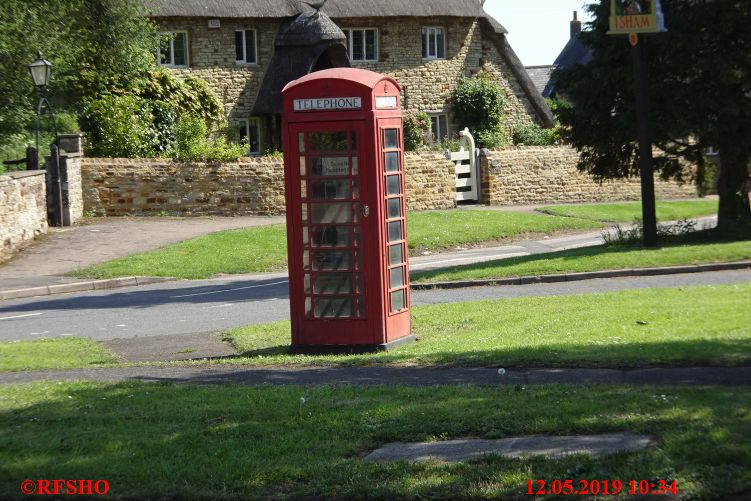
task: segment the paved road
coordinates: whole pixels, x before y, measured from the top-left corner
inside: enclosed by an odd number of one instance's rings
[[[0,302],[0,341],[71,335],[90,337],[97,340],[217,331],[238,326],[288,318],[289,312],[286,276],[281,273],[262,277],[237,277],[198,281],[165,283],[148,286]],[[412,292],[413,305],[528,296],[566,295],[631,289],[741,283],[751,283],[751,270],[589,280],[573,282]]]

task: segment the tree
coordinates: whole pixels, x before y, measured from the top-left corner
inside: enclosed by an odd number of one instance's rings
[[[50,83],[50,92],[56,104],[65,106],[77,102],[82,98],[94,98],[118,89],[128,89],[136,83],[154,63],[155,27],[146,16],[142,0],[2,0],[3,13],[0,17],[0,123],[0,136],[5,132],[15,132],[19,122],[14,117],[27,115],[32,112],[35,92],[26,66],[35,59],[37,49],[53,64],[53,76]]]
[[[751,29],[751,2],[740,0],[662,0],[668,32],[641,38],[648,50],[650,81],[651,120],[655,145],[662,151],[655,158],[656,169],[663,178],[686,179],[679,160],[687,160],[698,166],[696,180],[700,180],[706,168],[703,152],[709,147],[716,147],[720,152],[719,200],[719,227],[731,226],[741,221],[751,221],[748,192],[748,166],[751,159]],[[561,111],[561,121],[570,128],[570,142],[581,151],[580,169],[589,172],[599,179],[638,176],[634,91],[630,46],[625,37],[607,35],[610,0],[602,0],[590,7],[595,19],[590,30],[582,33],[582,41],[594,51],[591,62],[556,72],[559,90],[573,105]]]

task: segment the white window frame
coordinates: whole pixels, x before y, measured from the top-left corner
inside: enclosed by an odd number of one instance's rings
[[[185,68],[189,67],[190,61],[189,36],[187,30],[175,30],[171,31],[165,31],[157,33],[157,65],[172,68]],[[184,35],[185,39],[185,64],[174,64],[174,58],[175,54],[174,45],[176,35]],[[161,38],[166,36],[170,37],[170,51],[171,61],[167,63],[161,63]]]
[[[343,29],[347,38],[347,49],[350,60],[353,63],[379,62],[379,56],[380,43],[379,38],[379,30],[376,28],[356,27],[354,28],[349,28]],[[353,31],[361,31],[363,39],[363,59],[353,59]],[[375,44],[375,53],[373,59],[367,59],[367,52],[365,40],[365,31],[370,31],[374,32]]]
[[[260,155],[263,150],[263,136],[261,122],[261,117],[250,117],[240,121],[240,128],[245,127],[246,134],[246,138],[249,137],[249,133],[251,124],[255,125],[258,131],[258,144],[257,151],[251,150],[251,146],[252,145],[248,144],[248,148],[247,155]],[[240,139],[242,142],[242,137]]]
[[[243,59],[238,61],[237,56],[237,46],[236,48],[237,39],[235,38],[235,60],[236,64],[241,65],[258,65],[258,37],[257,30],[253,29],[244,29],[242,30],[235,30],[235,36],[236,38],[238,33],[242,33],[242,43]],[[252,31],[254,39],[254,48],[253,61],[248,61],[248,54],[246,53],[247,45],[247,33]]]
[[[444,27],[436,26],[426,26],[422,28],[421,37],[421,42],[424,41],[426,45],[424,46],[425,54],[423,60],[446,60],[446,44],[447,32]],[[442,48],[443,56],[439,56],[438,43],[438,38],[437,36],[439,29],[442,34],[443,46]],[[430,40],[431,36],[434,40],[434,51],[431,55],[430,48]]]
[[[441,142],[446,138],[450,138],[450,129],[449,125],[448,114],[444,113],[431,113],[429,114],[431,121],[430,126],[431,130],[431,134],[435,142]],[[441,121],[441,117],[445,117],[445,125],[446,131],[440,130]],[[436,126],[437,124],[438,131],[436,131],[433,125],[435,119]]]

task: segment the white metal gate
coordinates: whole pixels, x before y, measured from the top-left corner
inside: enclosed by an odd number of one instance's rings
[[[456,201],[478,201],[478,196],[479,176],[476,167],[475,142],[467,127],[464,130],[459,133],[460,139],[460,150],[457,152],[451,152],[449,156],[450,160],[455,162],[456,168]]]

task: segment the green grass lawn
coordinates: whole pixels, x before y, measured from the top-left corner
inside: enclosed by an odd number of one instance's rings
[[[88,339],[73,337],[63,337],[65,338],[44,339],[29,341],[5,342],[0,343],[0,371],[4,372],[24,370],[60,369],[102,366],[117,363],[118,359],[98,344]]]
[[[288,354],[290,339],[289,321],[248,326],[228,331],[225,335],[246,358],[230,362],[263,365],[367,365],[400,364],[514,367],[544,366],[627,367],[659,365],[738,365],[751,363],[751,327],[747,314],[751,307],[751,284],[738,285],[635,290],[612,293],[554,297],[525,298],[420,306],[412,308],[413,332],[420,340],[387,352],[359,355],[325,355],[305,356]]]
[[[751,284],[736,285],[637,290],[604,294],[512,299],[419,306],[412,308],[413,332],[420,340],[386,352],[357,355],[293,355],[289,353],[290,325],[285,321],[253,325],[226,331],[224,336],[242,356],[232,359],[194,363],[203,364],[235,364],[259,366],[323,366],[390,365],[526,367],[638,367],[664,365],[698,365],[729,366],[751,364],[751,330],[747,313],[751,307]],[[64,338],[55,340],[0,343],[0,370],[9,371],[118,365],[117,360],[97,344],[87,339]]]
[[[602,204],[568,205],[541,207],[540,211],[547,214],[610,222],[631,222],[637,219],[641,220],[642,215],[641,202],[622,202],[624,203]],[[673,221],[711,215],[716,214],[718,209],[718,200],[691,200],[689,201],[657,201],[656,206],[657,221]]]
[[[682,498],[740,499],[751,490],[751,395],[748,387],[636,387],[580,386],[481,387],[467,386],[426,387],[382,386],[358,387],[243,386],[227,385],[198,386],[132,382],[116,384],[78,382],[0,385],[0,497],[22,499],[19,487],[23,479],[106,479],[111,487],[107,499],[468,499],[526,499],[527,480],[582,479],[675,480]],[[386,442],[447,440],[466,437],[501,438],[512,436],[589,434],[627,432],[655,436],[658,445],[646,451],[595,458],[577,454],[563,459],[508,459],[490,455],[455,465],[441,462],[373,464],[362,460],[363,455]]]
[[[438,270],[412,273],[410,278],[413,283],[488,279],[537,275],[558,274],[609,270],[740,261],[751,259],[751,239],[737,242],[709,243],[677,245],[667,245],[653,249],[630,245],[619,245],[599,246],[509,258],[466,265],[449,267]]]
[[[150,252],[134,255],[78,270],[72,274],[82,278],[107,278],[129,276],[165,276],[186,279],[200,279],[222,274],[236,274],[284,270],[287,264],[285,225],[274,225],[215,233]],[[434,251],[458,246],[498,240],[530,233],[547,233],[563,230],[600,228],[601,224],[590,221],[564,217],[496,211],[435,211],[410,213],[408,217],[409,244],[411,252]]]

